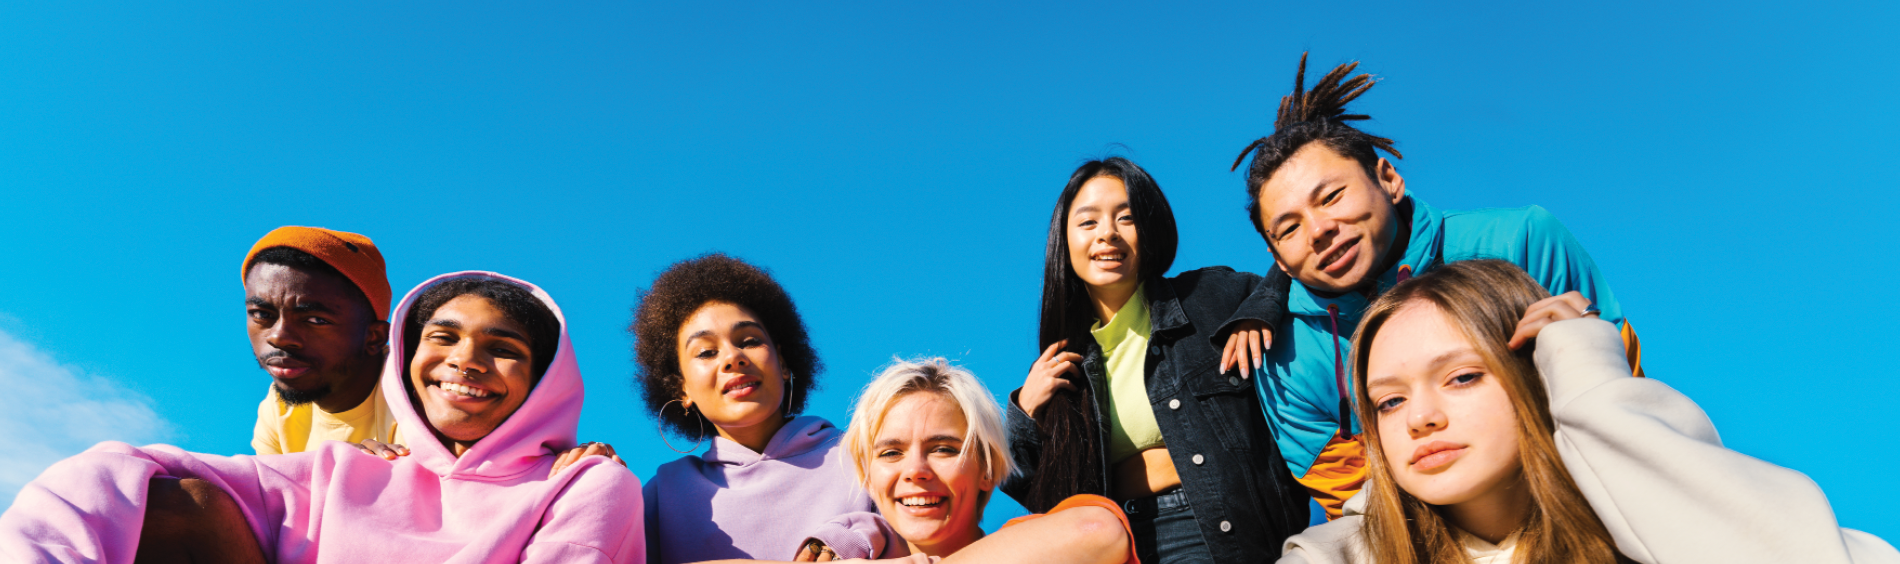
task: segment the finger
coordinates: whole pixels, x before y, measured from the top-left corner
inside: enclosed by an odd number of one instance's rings
[[[1077,364],[1071,361],[1064,361],[1056,366],[1055,374],[1070,373],[1079,377],[1084,375]],[[1061,378],[1056,378],[1056,380],[1065,380]]]
[[[400,444],[392,445],[392,446],[399,451],[400,455],[405,456],[410,455],[410,450],[405,446]]]
[[[1592,302],[1578,291],[1570,291],[1558,297],[1579,311],[1589,310]]]
[[[356,444],[352,446],[354,446],[363,453],[372,455],[376,454],[371,448],[365,445],[361,444]]]
[[[1082,355],[1071,352],[1063,352],[1055,357],[1055,360],[1066,362],[1081,362],[1084,358]]]
[[[1261,360],[1266,346],[1265,343],[1270,337],[1265,329],[1254,331],[1248,333],[1250,349],[1253,362],[1252,366],[1256,369],[1261,366]]]
[[[1078,389],[1073,383],[1065,379],[1058,379],[1056,385],[1052,390],[1067,390],[1074,391]]]
[[[1046,362],[1057,355],[1066,345],[1066,340],[1060,340],[1048,346],[1039,358],[1039,362]]]
[[[1240,334],[1237,332],[1230,336],[1225,346],[1223,347],[1220,362],[1218,366],[1218,373],[1224,374],[1232,363],[1235,351],[1239,342]]]

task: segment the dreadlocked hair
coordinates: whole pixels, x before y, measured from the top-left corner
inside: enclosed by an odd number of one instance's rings
[[[1246,178],[1248,195],[1246,210],[1257,232],[1265,236],[1266,230],[1259,213],[1259,193],[1272,174],[1300,149],[1316,141],[1342,156],[1354,159],[1360,164],[1369,178],[1377,179],[1378,150],[1382,150],[1396,158],[1403,159],[1391,139],[1371,135],[1351,126],[1347,122],[1371,119],[1367,114],[1346,114],[1346,105],[1361,96],[1377,82],[1372,75],[1366,74],[1345,78],[1358,66],[1358,62],[1342,63],[1317,81],[1311,90],[1306,90],[1304,84],[1307,54],[1303,53],[1300,60],[1293,93],[1282,98],[1276,117],[1273,133],[1250,143],[1238,156],[1230,170],[1236,170],[1250,153],[1254,155]]]

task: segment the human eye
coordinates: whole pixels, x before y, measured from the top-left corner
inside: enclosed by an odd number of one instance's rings
[[[931,452],[934,454],[939,454],[953,456],[960,454],[960,448],[952,445],[940,445],[933,448]]]
[[[490,349],[491,354],[504,358],[518,358],[522,356],[521,353],[511,346],[497,346]]]
[[[1322,203],[1329,204],[1337,200],[1344,190],[1343,186],[1332,191],[1325,196]]]
[[[1455,387],[1460,387],[1472,385],[1478,382],[1482,377],[1482,373],[1474,371],[1453,376],[1450,380],[1450,384]]]
[[[308,318],[307,322],[314,325],[330,325],[334,323],[326,318],[313,316],[313,317]]]
[[[458,340],[454,334],[441,331],[432,332],[425,336],[425,340],[438,345],[452,345]]]
[[[1276,238],[1279,241],[1283,241],[1288,238],[1300,228],[1300,223],[1290,223],[1281,230]]]
[[[877,452],[875,456],[880,459],[891,460],[901,457],[902,452],[896,449],[884,449]]]
[[[763,345],[763,340],[757,337],[746,337],[738,343],[741,348],[751,348]]]
[[[1398,408],[1406,399],[1401,396],[1392,396],[1378,402],[1375,407],[1379,413],[1387,413]]]
[[[717,354],[715,349],[709,348],[703,348],[693,355],[696,359],[711,359]]]

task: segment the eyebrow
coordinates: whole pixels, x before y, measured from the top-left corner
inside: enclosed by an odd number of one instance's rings
[[[319,302],[299,302],[290,309],[294,312],[310,312],[333,313],[336,311],[326,304]]]
[[[1323,179],[1317,183],[1309,192],[1307,201],[1311,202],[1318,198],[1318,194],[1328,185],[1330,179]],[[1269,225],[1272,228],[1277,228],[1278,224],[1292,216],[1296,215],[1296,211],[1289,211],[1273,218]]]
[[[1474,350],[1467,348],[1458,348],[1441,352],[1430,358],[1423,366],[1431,369],[1435,369],[1468,354],[1475,357],[1482,364],[1482,357],[1476,355]],[[1400,385],[1400,377],[1393,375],[1385,375],[1369,378],[1366,383],[1366,389],[1370,389],[1384,385]]]
[[[735,332],[744,328],[755,328],[766,333],[764,326],[758,322],[753,320],[743,320],[735,323],[730,329]],[[714,334],[712,330],[708,329],[695,332],[687,336],[686,340],[689,341],[705,337],[710,337]]]
[[[528,343],[529,339],[520,333],[503,327],[485,327],[481,333],[491,336],[513,339]],[[459,330],[464,329],[463,325],[458,321],[453,319],[433,319],[424,324]]]
[[[935,435],[926,439],[924,443],[961,443],[964,438],[948,435]],[[902,439],[896,438],[887,438],[876,443],[876,448],[881,449],[895,447],[900,447],[909,442]]]

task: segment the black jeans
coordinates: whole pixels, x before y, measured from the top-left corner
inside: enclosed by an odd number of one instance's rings
[[[1122,507],[1129,519],[1138,558],[1144,564],[1212,564],[1214,559],[1204,539],[1187,497],[1181,488],[1169,492],[1122,502]]]

